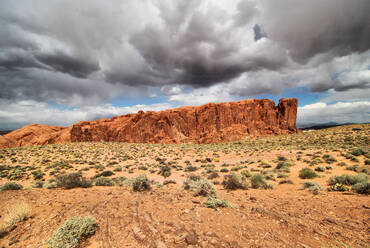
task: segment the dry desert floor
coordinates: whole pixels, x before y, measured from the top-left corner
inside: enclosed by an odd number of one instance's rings
[[[170,145],[114,143],[103,142],[62,144],[6,149],[0,150],[0,247],[158,247],[334,247],[370,247],[370,159],[369,142],[370,124],[344,126],[315,131],[306,131],[299,134],[248,139],[238,142],[215,144],[192,144]]]

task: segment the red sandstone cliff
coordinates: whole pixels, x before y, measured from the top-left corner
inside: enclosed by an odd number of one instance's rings
[[[32,145],[40,145],[67,142],[102,141],[110,141],[144,143],[183,143],[187,142],[200,143],[222,142],[240,140],[248,136],[275,135],[293,133],[299,131],[296,127],[297,99],[281,99],[276,107],[273,101],[265,99],[259,100],[254,99],[225,103],[211,103],[198,107],[184,107],[158,112],[147,111],[147,112],[140,111],[136,114],[129,114],[108,119],[102,119],[95,121],[85,121],[77,123],[69,127],[57,127],[33,124],[29,125],[0,137],[0,148],[14,147]]]

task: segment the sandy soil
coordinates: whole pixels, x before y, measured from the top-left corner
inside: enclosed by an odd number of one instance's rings
[[[357,162],[343,156],[357,147],[368,148],[370,125],[363,125],[361,133],[352,132],[353,126],[291,136],[277,137],[251,143],[210,145],[151,145],[104,143],[81,143],[1,150],[0,164],[10,166],[19,165],[36,167],[27,170],[21,179],[14,181],[25,186],[24,190],[10,191],[0,191],[0,223],[4,221],[4,214],[13,201],[18,200],[29,204],[31,211],[28,219],[15,225],[11,231],[0,240],[0,247],[47,247],[46,241],[69,217],[91,215],[97,220],[98,226],[96,234],[83,243],[81,247],[158,247],[278,247],[370,247],[370,199],[368,195],[360,195],[353,192],[329,192],[327,182],[331,176],[344,174],[357,175],[355,171],[349,170],[348,166],[356,165],[366,169],[366,155],[357,156]],[[151,192],[133,192],[131,188],[118,186],[66,189],[40,189],[28,187],[34,182],[31,170],[40,169],[45,173],[43,178],[45,182],[54,176],[49,173],[53,170],[46,167],[58,161],[67,161],[71,168],[62,168],[58,173],[65,173],[81,171],[88,179],[105,170],[112,170],[119,165],[123,171],[115,171],[113,177],[123,176],[131,178],[144,173],[154,182]],[[206,199],[182,188],[182,184],[188,175],[194,173],[207,178],[207,169],[212,168],[220,176],[211,180],[215,185],[219,199],[226,199],[233,207],[215,209],[203,207]],[[240,167],[237,172],[247,170],[252,174],[268,171],[274,174],[274,180],[267,181],[275,187],[272,189],[254,189],[227,191],[220,183],[229,172],[220,172],[225,168],[229,169]],[[282,156],[295,162],[286,174],[293,184],[278,184],[285,178],[277,178],[281,172],[274,170],[278,162],[277,156]],[[305,167],[316,169],[317,165],[326,168],[324,172],[315,172],[320,176],[313,179],[301,179],[298,172]],[[171,166],[171,175],[168,179],[175,180],[177,184],[162,185],[164,178],[157,173],[163,164]],[[324,188],[317,196],[301,188],[304,181],[318,182]],[[331,154],[337,161],[333,163],[320,162],[316,165],[309,165],[313,158]],[[193,173],[184,169],[190,165],[197,168]],[[263,167],[261,159],[268,161],[272,167]],[[0,185],[9,180],[6,176],[0,180]],[[353,137],[346,146],[349,135]],[[301,142],[306,142],[305,147],[301,147]],[[161,165],[159,158],[165,158]],[[324,139],[323,144],[316,141]],[[208,157],[212,161],[203,161]]]

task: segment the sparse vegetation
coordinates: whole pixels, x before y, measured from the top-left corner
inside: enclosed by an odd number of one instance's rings
[[[132,184],[133,191],[141,192],[146,191],[152,190],[151,189],[151,183],[147,177],[145,176],[147,175],[142,175],[135,178]]]
[[[11,190],[19,190],[23,188],[23,186],[19,184],[12,182],[8,182],[6,183],[0,187],[0,191]]]
[[[317,174],[310,168],[306,167],[302,169],[299,173],[299,177],[303,179],[311,179],[317,177]]]
[[[53,235],[51,239],[47,241],[50,245],[50,247],[55,248],[76,248],[86,239],[94,234],[96,230],[97,226],[95,219],[89,216],[84,217],[76,216],[78,217],[73,217],[67,220]]]
[[[71,173],[69,174],[62,175],[58,175],[54,178],[56,178],[56,183],[57,187],[61,187],[66,189],[77,188],[77,187],[86,188],[91,187],[92,185],[91,181],[83,177],[81,173]]]
[[[6,224],[11,227],[16,224],[25,220],[29,217],[30,213],[30,208],[28,204],[26,202],[22,201],[15,201],[9,203],[6,209],[6,212],[4,218]]]
[[[233,172],[232,171],[229,175],[225,176],[225,178],[223,182],[224,187],[229,190],[242,189],[248,189],[248,183],[243,175]]]
[[[222,200],[218,198],[214,197],[208,197],[206,202],[204,203],[205,207],[210,208],[217,210],[219,207],[226,208],[224,207],[229,207],[230,205],[227,200]]]
[[[216,191],[213,184],[207,180],[199,176],[193,175],[191,175],[187,177],[187,178],[184,182],[183,187],[184,189],[189,190],[195,192],[196,197],[197,196],[216,197],[217,195]]]

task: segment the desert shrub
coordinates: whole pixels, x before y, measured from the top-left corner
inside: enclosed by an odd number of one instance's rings
[[[222,207],[229,207],[230,205],[226,199],[222,200],[218,198],[214,197],[208,197],[206,202],[204,204],[205,207],[210,208],[217,210],[217,208]]]
[[[338,176],[339,175],[335,175],[329,178],[328,183],[328,185],[333,185],[337,184],[350,185],[348,186],[354,185],[358,183],[362,183],[367,182],[368,178],[366,174],[361,174],[363,173],[356,175],[345,175],[345,174]]]
[[[281,173],[277,175],[277,178],[288,178],[289,176],[290,175],[283,173]]]
[[[119,186],[123,186],[128,185],[126,186],[131,186],[126,177],[120,176],[121,177],[112,178],[113,181],[115,185]]]
[[[324,159],[326,163],[330,164],[338,161],[337,160],[334,156],[333,156],[329,154],[327,154],[323,156],[323,160]]]
[[[8,182],[6,183],[0,187],[0,191],[11,190],[19,190],[23,188],[23,186],[19,184],[12,182]]]
[[[315,169],[315,171],[320,172],[324,172],[325,170],[325,168],[321,166],[317,166]]]
[[[68,219],[53,235],[51,239],[47,241],[51,247],[56,248],[75,248],[79,247],[79,244],[87,238],[91,236],[96,232],[97,224],[94,218],[88,216],[82,217],[76,216],[78,217],[73,217]]]
[[[58,175],[54,178],[56,178],[56,183],[57,187],[61,187],[67,189],[75,188],[79,187],[83,188],[87,188],[92,186],[91,181],[83,177],[81,173],[69,173],[71,174]]]
[[[120,166],[118,166],[114,168],[113,171],[118,172],[122,171],[122,167]]]
[[[34,181],[33,187],[36,188],[43,188],[44,182],[40,180],[35,180],[37,181]]]
[[[279,160],[279,161],[276,167],[274,168],[279,170],[282,169],[284,167],[289,167],[294,165],[294,161],[291,159],[287,159],[283,160]]]
[[[220,172],[225,173],[229,172],[229,169],[225,168],[222,168],[220,171]]]
[[[247,182],[245,177],[237,173],[233,172],[232,171],[229,175],[225,176],[225,178],[223,182],[224,187],[229,190],[242,189],[248,189],[248,182]]]
[[[328,191],[337,191],[342,192],[349,191],[349,188],[344,185],[340,183],[335,183],[337,184],[331,185],[328,189]]]
[[[370,165],[370,159],[367,159],[364,161],[365,165]]]
[[[270,162],[266,160],[261,160],[260,162],[263,168],[270,168],[271,166]]]
[[[7,205],[6,212],[4,218],[6,224],[11,227],[18,223],[23,221],[27,219],[30,213],[30,209],[29,205],[25,202],[21,201],[14,201],[16,202],[12,202]]]
[[[194,191],[196,196],[199,196],[197,195],[215,197],[217,196],[217,194],[213,184],[207,180],[199,176],[193,175],[189,175],[186,179],[183,184],[183,188],[187,190]]]
[[[352,186],[352,190],[357,193],[360,194],[364,194],[369,195],[370,193],[370,182],[359,182]]]
[[[44,174],[41,170],[35,170],[37,171],[33,171],[32,174],[34,178],[34,180],[41,180],[43,178]]]
[[[199,169],[197,168],[199,167],[191,166],[187,166],[186,168],[185,166],[185,171],[188,172],[193,172]]]
[[[211,180],[212,179],[218,178],[219,176],[220,175],[216,172],[212,172],[208,177],[207,179]]]
[[[172,184],[176,184],[178,183],[174,180],[164,180],[163,183],[163,185]]]
[[[171,174],[171,168],[168,166],[162,166],[160,169],[159,174],[163,176],[165,178],[169,177]]]
[[[348,165],[344,162],[341,162],[337,164],[339,166],[344,167],[342,166],[346,166]]]
[[[243,170],[242,172],[241,170],[241,175],[248,178],[252,176],[250,172],[247,170]]]
[[[254,189],[261,188],[266,189],[273,188],[273,185],[267,183],[263,175],[261,174],[256,174],[252,176],[251,179],[252,188],[256,188]]]
[[[132,185],[133,190],[137,192],[141,192],[151,190],[151,183],[147,177],[145,176],[147,175],[141,175],[137,177],[136,177],[133,182]]]
[[[304,189],[308,189],[309,191],[315,195],[317,195],[321,190],[322,192],[322,188],[318,183],[314,182],[304,182],[302,187],[303,191]]]
[[[299,173],[299,177],[303,179],[310,179],[314,178],[318,176],[313,170],[307,167],[303,168]]]
[[[97,177],[99,178],[95,178],[94,181],[95,186],[114,186],[115,183],[114,182],[112,179],[105,177]]]
[[[288,179],[284,179],[280,181],[279,180],[279,184],[294,184],[292,180]]]
[[[109,170],[105,171],[104,171],[99,174],[95,176],[96,178],[101,177],[108,177],[114,175],[115,175],[115,173]]]
[[[366,153],[363,149],[359,148],[352,150],[351,153],[353,156],[357,156],[364,155]]]

